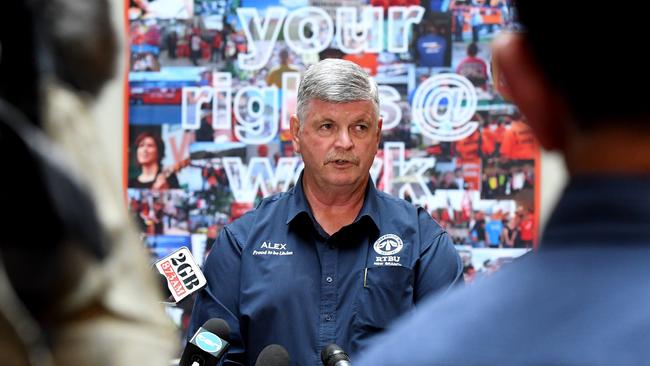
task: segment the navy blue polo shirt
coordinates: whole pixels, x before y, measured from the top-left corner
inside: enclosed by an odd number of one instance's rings
[[[320,352],[328,344],[335,343],[351,354],[367,346],[370,338],[385,329],[392,320],[409,311],[424,297],[447,289],[455,283],[462,281],[462,264],[449,236],[424,210],[376,190],[371,180],[366,190],[363,207],[354,222],[330,236],[321,227],[315,219],[304,194],[301,177],[293,189],[264,199],[257,208],[223,228],[206,262],[204,270],[209,285],[197,297],[189,329],[190,335],[209,318],[223,318],[231,328],[231,348],[227,359],[244,364],[254,364],[260,351],[269,344],[280,344],[288,350],[292,365],[321,365]]]

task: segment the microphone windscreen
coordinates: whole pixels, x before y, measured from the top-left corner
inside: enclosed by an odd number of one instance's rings
[[[289,366],[290,362],[290,358],[288,353],[285,348],[281,346],[276,344],[272,344],[265,347],[260,353],[256,361],[255,366]]]
[[[220,338],[227,341],[231,338],[229,338],[230,330],[228,325],[223,319],[217,318],[213,318],[208,320],[203,324],[202,328],[216,335]]]

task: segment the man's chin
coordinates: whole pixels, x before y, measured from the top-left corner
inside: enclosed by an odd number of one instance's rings
[[[326,180],[331,186],[335,187],[339,187],[354,186],[360,183],[361,178],[358,174],[344,173],[340,173],[336,174],[329,174]]]

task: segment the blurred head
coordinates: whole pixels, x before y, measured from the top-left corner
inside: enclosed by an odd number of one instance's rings
[[[50,45],[50,49],[53,54],[55,72],[60,79],[79,90],[87,92],[94,95],[98,94],[105,82],[112,78],[114,74],[118,51],[118,38],[111,22],[109,1],[88,1],[51,0],[33,2],[40,10],[44,26],[43,35]]]
[[[135,141],[136,153],[136,160],[139,165],[147,165],[156,164],[160,165],[164,156],[164,144],[159,137],[149,132],[146,131],[141,133],[137,136]]]
[[[16,107],[37,125],[41,125],[42,108],[48,94],[42,87],[43,82],[49,84],[53,81],[63,84],[74,92],[80,92],[86,96],[96,97],[104,85],[114,75],[118,50],[118,39],[110,19],[109,2],[105,0],[93,1],[53,0],[16,1],[5,5],[3,12],[5,23],[9,20],[15,21],[17,25],[7,26],[0,34],[0,96]]]
[[[528,120],[542,145],[548,149],[570,150],[566,147],[575,136],[583,136],[603,127],[618,129],[622,127],[642,128],[647,131],[650,108],[645,93],[632,91],[645,89],[650,83],[650,74],[640,71],[646,68],[646,62],[632,52],[623,51],[638,49],[638,44],[644,44],[646,15],[644,11],[626,12],[625,16],[614,17],[612,26],[608,27],[608,35],[615,40],[611,49],[603,49],[602,39],[593,36],[593,28],[576,22],[580,19],[612,19],[611,8],[603,6],[586,6],[578,2],[563,3],[561,11],[544,2],[532,0],[520,0],[516,2],[517,13],[525,31],[519,33],[505,32],[493,43],[493,59],[497,62],[506,86],[504,95],[514,101]]]
[[[283,144],[282,147],[283,156],[287,157],[291,157],[294,156],[294,148],[293,144],[287,143],[285,144]]]
[[[443,176],[443,180],[444,184],[448,185],[454,182],[454,179],[455,177],[453,172],[449,171],[450,172],[445,172]]]
[[[467,55],[473,57],[475,57],[478,53],[478,47],[476,43],[470,43],[467,48]]]
[[[436,34],[438,33],[438,30],[436,26],[431,22],[430,22],[426,24],[425,27],[427,33]]]
[[[297,106],[297,114],[291,117],[291,129],[293,136],[293,144],[295,151],[301,154],[305,165],[304,173],[306,180],[317,183],[320,187],[357,187],[367,182],[369,171],[378,148],[382,121],[379,117],[379,103],[377,86],[360,67],[351,62],[337,59],[326,59],[310,67],[306,72],[299,86]]]
[[[286,49],[282,49],[279,54],[280,62],[282,64],[287,64],[289,59],[289,53]]]
[[[267,145],[263,144],[261,145],[259,145],[257,149],[257,155],[260,157],[267,157],[269,149]]]
[[[608,119],[621,117],[635,121],[650,116],[650,107],[647,102],[646,93],[634,93],[630,91],[650,85],[650,74],[635,71],[644,69],[646,63],[631,52],[626,54],[621,51],[638,49],[638,45],[645,43],[647,17],[644,11],[630,11],[615,19],[608,32],[616,40],[615,47],[610,51],[602,50],[602,41],[593,36],[593,28],[586,26],[576,26],[576,19],[611,19],[611,10],[606,7],[585,7],[576,2],[563,4],[561,12],[553,11],[538,1],[521,0],[516,3],[520,20],[526,28],[526,36],[532,53],[544,75],[552,85],[565,95],[580,127],[588,129]],[[589,87],[596,79],[598,87]],[[566,30],[571,28],[571,35],[567,36]],[[601,50],[592,58],[595,50]],[[627,75],[624,70],[632,70]]]

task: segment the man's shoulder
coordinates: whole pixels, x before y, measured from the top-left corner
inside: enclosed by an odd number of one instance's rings
[[[632,351],[630,341],[650,341],[650,335],[646,331],[641,339],[634,340],[634,333],[650,326],[650,295],[640,294],[641,285],[628,279],[650,273],[650,269],[639,261],[631,267],[624,262],[609,268],[593,266],[607,257],[612,258],[611,251],[596,249],[590,251],[578,250],[559,251],[555,253],[532,253],[509,264],[496,273],[448,293],[444,297],[434,296],[418,306],[416,313],[403,319],[389,332],[377,339],[374,346],[359,360],[358,365],[438,364],[453,365],[486,364],[514,365],[530,363],[533,358],[540,364],[552,364],[573,359],[578,355],[583,358],[579,364],[594,364],[584,360],[596,360],[596,364],[609,364],[605,360],[612,360],[597,345],[601,337],[606,337],[615,348],[619,346]],[[388,343],[395,351],[388,355],[381,349]],[[633,254],[614,256],[613,260],[629,259]]]
[[[396,197],[388,194],[382,191],[376,190],[376,200],[378,203],[378,208],[381,212],[379,213],[386,214],[388,213],[392,216],[403,215],[407,215],[411,217],[418,214],[419,208],[411,203],[401,198]]]
[[[277,193],[262,199],[254,211],[258,211],[263,214],[268,213],[268,211],[273,211],[279,208],[289,204],[289,198],[293,195],[293,191],[291,188],[289,191]]]
[[[267,217],[270,215],[277,215],[278,211],[284,212],[284,208],[289,202],[289,197],[293,194],[292,190],[278,193],[265,198],[253,209],[247,212],[243,215],[226,226],[229,229],[234,231],[245,230],[249,230],[254,222],[258,221],[262,217]]]
[[[401,208],[400,207],[405,209],[414,208],[414,206],[409,202],[403,199],[393,196],[378,189],[375,190],[377,200],[383,204],[394,207]]]
[[[390,222],[397,222],[402,226],[417,226],[417,230],[421,232],[421,236],[434,238],[437,234],[444,232],[442,228],[423,207],[417,206],[403,199],[395,197],[381,191],[377,191],[377,201],[379,205],[380,214],[390,218]]]

